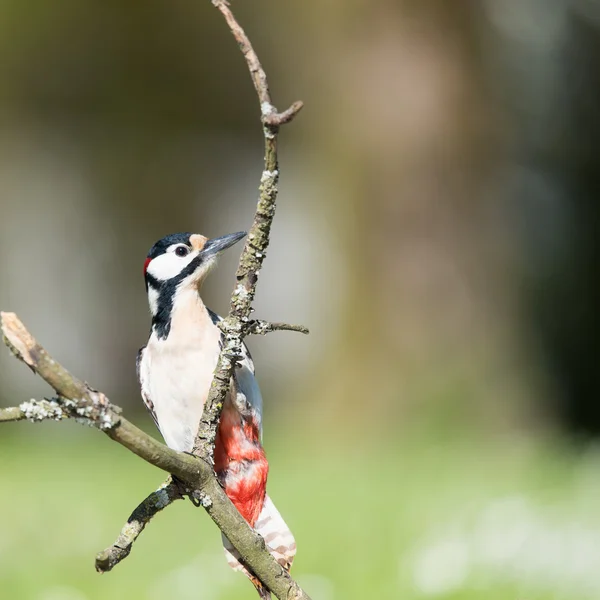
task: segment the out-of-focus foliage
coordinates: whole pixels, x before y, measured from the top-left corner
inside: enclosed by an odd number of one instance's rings
[[[297,572],[315,598],[555,598],[598,598],[598,523],[591,505],[600,475],[596,453],[571,447],[565,433],[600,430],[599,386],[594,325],[599,286],[593,270],[598,262],[600,7],[599,0],[340,0],[292,2],[235,0],[234,8],[264,61],[279,108],[300,97],[307,107],[281,138],[281,192],[272,245],[258,286],[257,317],[308,324],[311,337],[281,333],[250,341],[265,399],[272,491],[300,541]],[[257,102],[240,52],[209,0],[152,0],[142,3],[81,0],[0,1],[0,309],[15,311],[55,356],[139,420],[146,420],[135,381],[134,356],[147,335],[149,320],[140,268],[148,247],[168,232],[192,230],[215,236],[249,226],[263,161]],[[178,589],[179,597],[226,598],[254,592],[226,569],[214,528],[199,514],[195,536],[188,505],[162,514],[125,564],[101,579],[92,572],[92,553],[110,542],[135,502],[160,481],[161,475],[94,434],[62,425],[1,427],[0,436],[3,525],[0,529],[0,596],[39,600],[80,600],[103,597],[154,599]],[[6,405],[46,394],[47,389],[6,353],[0,353],[0,404]],[[237,255],[232,250],[206,285],[205,298],[214,310],[226,312]]]

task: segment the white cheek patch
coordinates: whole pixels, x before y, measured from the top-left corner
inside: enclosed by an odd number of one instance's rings
[[[184,257],[179,257],[170,251],[152,260],[148,266],[147,273],[159,281],[166,281],[178,275],[195,257],[195,253],[191,253]]]

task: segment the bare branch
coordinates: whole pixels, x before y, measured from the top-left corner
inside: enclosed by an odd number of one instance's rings
[[[53,359],[28,331],[15,314],[1,312],[0,317],[0,327],[6,343],[15,356],[24,362],[56,391],[58,397],[51,401],[32,401],[2,411],[3,417],[0,421],[10,421],[26,419],[37,420],[44,418],[55,418],[60,409],[62,418],[72,418],[82,423],[96,427],[121,444],[148,462],[169,473],[177,475],[186,480],[196,480],[212,476],[212,470],[204,463],[191,455],[175,451],[162,444],[135,426],[120,415],[121,409],[111,404],[104,394],[93,389],[72,375],[57,361]],[[48,411],[47,415],[43,415],[44,410]]]
[[[19,407],[0,409],[0,422],[17,421],[26,419],[32,422],[37,422],[50,419],[58,421],[68,417],[58,401],[54,399],[50,400],[45,399],[40,401],[32,399],[30,401],[22,403]]]
[[[258,206],[240,260],[236,275],[237,283],[232,296],[229,314],[221,325],[225,339],[200,423],[193,456],[170,449],[136,427],[120,415],[121,409],[110,403],[106,396],[72,375],[40,346],[13,313],[0,313],[4,340],[13,353],[46,381],[59,394],[56,399],[24,403],[20,406],[0,410],[0,423],[27,419],[34,420],[72,418],[98,428],[111,438],[150,463],[172,474],[184,483],[239,553],[244,563],[279,600],[311,600],[308,596],[273,557],[267,549],[263,538],[252,530],[223,491],[212,469],[215,438],[221,411],[240,352],[243,337],[251,333],[262,334],[277,330],[288,330],[308,333],[307,329],[301,326],[250,320],[259,272],[265,256],[276,203],[278,176],[277,137],[280,126],[291,121],[302,108],[302,102],[296,102],[280,114],[272,104],[266,75],[247,36],[233,15],[226,0],[211,0],[223,15],[245,58],[260,102],[265,148],[264,169],[260,180]],[[154,515],[184,494],[175,482],[169,481],[145,499],[132,514],[115,543],[96,557],[96,568],[101,572],[109,571],[129,554],[133,543]]]
[[[94,390],[69,373],[62,365],[52,358],[27,330],[14,313],[0,313],[0,325],[7,344],[13,353],[52,386],[58,395],[57,399],[22,403],[20,407],[5,408],[0,411],[0,422],[9,422],[29,418],[37,421],[47,418],[71,418],[97,428],[116,441],[151,464],[178,477],[203,499],[202,505],[238,551],[245,562],[259,578],[280,600],[287,599],[310,600],[307,596],[291,578],[289,574],[267,551],[262,537],[249,526],[231,502],[219,484],[210,465],[197,457],[170,449],[141,430],[120,415],[122,409],[111,404],[104,394]],[[128,552],[120,554],[115,549],[112,566],[124,558]],[[102,554],[101,567],[111,564],[110,548],[108,557]],[[132,541],[139,535],[140,529],[138,533],[133,532]],[[127,535],[122,544],[127,545]]]
[[[243,561],[260,580],[279,600],[312,600],[291,577],[288,571],[277,562],[266,548],[265,540],[250,527],[227,497],[216,477],[211,477],[203,488],[203,506],[216,524],[223,532],[242,557]],[[238,527],[229,527],[232,522],[238,523]]]
[[[5,422],[12,422],[24,420],[27,418],[24,411],[19,407],[11,407],[9,408],[0,409],[0,423]]]
[[[278,113],[272,104],[270,92],[266,74],[248,37],[232,13],[227,0],[212,0],[212,4],[222,13],[246,61],[260,103],[264,124],[275,128],[283,124],[290,122],[303,107],[303,103],[299,101],[294,102],[290,107],[281,113]]]
[[[253,83],[259,98],[260,104],[271,104],[270,93],[266,75],[258,58],[245,32],[235,18],[230,9],[227,0],[212,0],[212,4],[222,13],[247,63]]]
[[[172,478],[168,478],[158,489],[141,502],[128,519],[115,543],[97,555],[95,563],[96,570],[101,573],[108,572],[130,554],[133,544],[150,521],[155,515],[175,501],[183,498],[177,484],[173,482]]]
[[[269,242],[270,231],[275,211],[278,190],[277,186],[279,177],[277,147],[277,137],[279,125],[291,121],[303,106],[298,101],[280,115],[272,104],[267,77],[248,37],[234,16],[226,0],[212,0],[213,4],[222,13],[246,60],[261,107],[265,148],[264,168],[260,181],[258,202],[254,220],[241,255],[236,275],[237,284],[232,295],[229,314],[222,324],[225,342],[221,351],[201,420],[193,453],[212,463],[215,441],[221,410],[230,386],[231,378],[240,355],[245,326],[249,322],[260,269],[263,263]]]
[[[226,0],[212,0],[213,4],[223,15],[246,61],[260,103],[265,149],[264,167],[260,180],[258,201],[254,219],[241,255],[236,275],[237,284],[232,294],[229,314],[221,325],[224,341],[215,370],[208,397],[205,404],[194,446],[193,453],[203,458],[206,462],[213,464],[214,447],[221,411],[230,388],[232,376],[240,356],[243,337],[252,329],[261,330],[258,325],[248,327],[259,273],[265,257],[276,206],[279,173],[278,166],[277,138],[280,125],[290,122],[302,108],[302,102],[296,102],[280,115],[272,103],[266,75],[248,37],[232,13]],[[246,548],[245,540],[228,538],[245,562],[259,578],[279,599],[309,598],[290,577],[286,569],[281,569],[280,578],[273,580],[264,579],[263,573],[271,573],[266,563],[258,572],[240,548]],[[280,587],[281,577],[286,579],[284,596]],[[273,326],[263,324],[264,332],[276,330]],[[221,526],[213,513],[207,508],[217,525]],[[214,478],[209,484],[219,486]],[[235,532],[245,534],[244,529]]]
[[[274,112],[264,115],[263,122],[267,125],[273,127],[278,127],[281,125],[291,122],[304,106],[302,101],[296,101],[286,110],[280,113]]]
[[[97,410],[109,407],[105,397],[91,389],[83,382],[71,374],[58,363],[54,361],[29,333],[14,313],[0,312],[0,321],[4,342],[18,359],[22,360],[31,369],[38,374],[53,388],[66,398],[71,399],[77,399],[81,405]]]
[[[274,322],[270,322],[262,320],[253,320],[249,322],[246,334],[263,335],[276,331],[292,331],[305,334],[309,334],[309,330],[306,326]]]

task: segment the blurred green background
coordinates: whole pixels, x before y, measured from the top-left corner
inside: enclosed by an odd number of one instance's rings
[[[302,2],[236,0],[233,7],[264,63],[278,108],[302,98],[307,108],[281,135],[281,200],[255,306],[257,317],[308,324],[310,337],[282,333],[250,340],[265,401],[265,443],[271,464],[269,491],[297,537],[299,551],[293,572],[315,600],[374,598],[465,600],[583,600],[600,598],[600,399],[595,326],[599,292],[597,276],[600,172],[600,0],[310,0]],[[144,429],[156,433],[140,402],[133,362],[147,336],[149,321],[141,269],[148,248],[167,232],[197,231],[213,237],[250,226],[263,161],[257,102],[242,57],[223,20],[208,0],[149,0],[145,3],[80,0],[0,1],[0,309],[16,311],[41,342],[70,369],[104,392]],[[69,423],[36,425],[5,424],[0,431],[0,598],[31,600],[255,598],[253,587],[225,565],[217,530],[201,511],[181,501],[155,519],[124,563],[103,577],[93,571],[94,554],[112,542],[135,504],[162,481],[163,475],[98,433]],[[47,395],[48,389],[5,352],[0,354],[0,406]],[[207,283],[204,297],[213,310],[226,313],[237,256],[232,250]]]

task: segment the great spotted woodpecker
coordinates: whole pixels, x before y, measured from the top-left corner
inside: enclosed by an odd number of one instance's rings
[[[199,292],[204,279],[214,265],[219,254],[243,238],[246,233],[240,232],[209,240],[200,234],[182,233],[169,235],[158,241],[150,250],[144,264],[144,275],[152,319],[150,338],[137,355],[137,370],[143,400],[168,446],[179,451],[191,452],[222,344],[222,334],[217,325],[220,317],[205,307]],[[215,445],[214,462],[216,472],[228,496],[246,521],[262,535],[272,554],[286,569],[290,569],[296,550],[294,537],[266,493],[268,463],[262,444],[262,398],[254,373],[254,366],[247,348],[243,345],[242,358],[231,383],[231,388],[224,404]],[[228,562],[233,569],[243,571],[253,582],[262,598],[270,598],[269,592],[243,564],[240,556],[223,535],[223,542]]]

